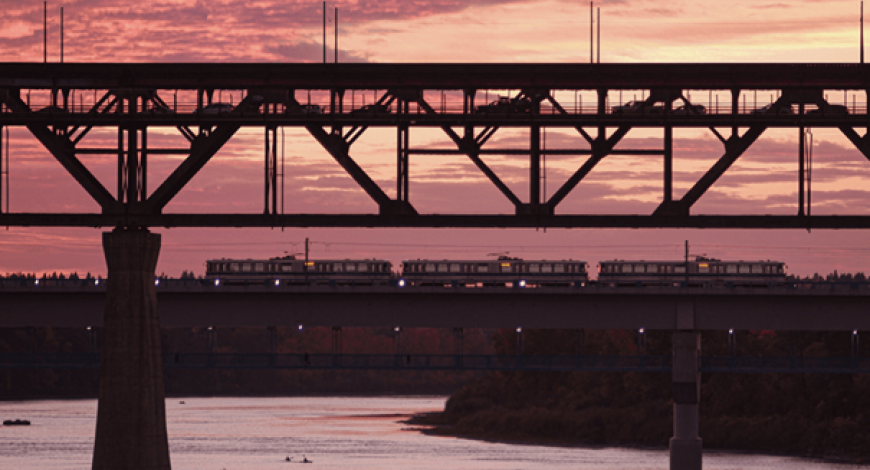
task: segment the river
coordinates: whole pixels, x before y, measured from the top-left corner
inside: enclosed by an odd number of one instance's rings
[[[597,449],[503,444],[445,437],[428,436],[401,422],[413,413],[442,410],[446,397],[304,397],[282,398],[195,398],[167,399],[167,422],[173,470],[255,470],[284,469],[306,457],[313,462],[311,469],[409,469],[422,470],[502,469],[663,470],[668,468],[668,451],[612,448]],[[0,419],[30,419],[30,427],[0,427],[0,468],[23,470],[90,470],[97,405],[96,400],[46,400],[19,402],[0,402]],[[704,458],[704,470],[844,470],[870,467],[834,464],[795,458],[707,452]]]

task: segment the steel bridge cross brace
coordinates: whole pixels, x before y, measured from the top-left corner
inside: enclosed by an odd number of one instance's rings
[[[464,152],[475,165],[499,190],[515,207],[518,212],[523,203],[511,190],[480,157],[480,151],[482,147],[495,133],[498,129],[498,126],[486,127],[479,135],[475,136],[473,126],[465,126],[463,137],[461,136],[449,126],[442,126],[442,130],[447,134],[461,152]],[[438,114],[422,97],[418,102],[419,106],[428,114]],[[470,109],[468,94],[466,94],[465,101],[465,109]]]

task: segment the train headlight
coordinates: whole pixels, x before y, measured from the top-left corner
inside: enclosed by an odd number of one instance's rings
[[[274,285],[277,287],[280,286],[280,281],[279,279],[275,279],[274,281]]]
[[[521,288],[525,288],[527,284],[527,282],[525,279],[521,279],[520,281],[519,279],[518,286]]]
[[[214,285],[215,287],[219,287],[221,283],[220,279],[218,278],[217,277],[214,281]]]
[[[406,281],[403,279],[399,279],[397,284],[398,286],[398,287],[402,288],[406,286]]]

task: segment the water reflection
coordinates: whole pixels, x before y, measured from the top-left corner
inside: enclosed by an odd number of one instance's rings
[[[177,470],[222,470],[286,469],[288,464],[299,462],[305,456],[313,462],[306,468],[319,469],[482,469],[501,470],[505,469],[662,470],[668,468],[668,456],[665,450],[595,449],[514,445],[424,435],[401,423],[409,414],[443,409],[445,397],[309,397],[305,398],[188,398],[167,400],[167,417],[173,468]],[[4,467],[25,470],[60,469],[86,470],[90,468],[97,407],[95,400],[8,402],[0,404],[0,416],[4,419],[29,419],[34,423],[28,427],[0,427],[0,454]],[[706,453],[704,463],[705,470],[842,470],[867,467],[834,464],[782,457]]]

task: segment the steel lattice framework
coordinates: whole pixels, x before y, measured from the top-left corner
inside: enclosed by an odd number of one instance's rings
[[[865,108],[849,110],[826,101],[826,90],[848,90],[866,95],[870,87],[870,66],[849,64],[215,64],[58,64],[0,63],[0,126],[25,126],[100,206],[100,213],[0,213],[0,226],[240,227],[660,227],[745,228],[870,228],[870,215],[809,216],[806,206],[803,136],[805,127],[837,128],[870,160],[870,118]],[[798,211],[789,216],[691,215],[692,207],[768,128],[799,128],[801,147],[797,160]],[[279,214],[276,133],[281,126],[304,128],[379,206],[378,214]],[[163,214],[164,208],[242,127],[264,127],[266,135],[264,210],[259,214]],[[409,161],[412,155],[465,155],[516,208],[513,215],[420,215],[409,199]],[[662,156],[662,199],[653,214],[625,215],[560,214],[556,208],[604,158],[619,154]],[[679,199],[673,198],[673,128],[708,128],[722,142],[722,157]],[[369,127],[396,128],[396,198],[391,198],[353,159],[350,148]],[[528,155],[528,197],[513,192],[483,159],[488,154]],[[583,160],[565,183],[546,199],[541,196],[541,159],[544,154],[576,155]],[[113,193],[98,180],[77,156],[85,154],[117,155],[117,190]],[[540,131],[545,128],[575,129],[590,147],[581,149],[543,149]],[[662,148],[621,150],[615,147],[632,128],[658,128],[663,130]],[[163,181],[149,192],[148,160],[151,155],[182,154],[186,159]],[[688,90],[727,91],[732,99],[714,112],[693,113]],[[183,148],[153,148],[148,145],[148,128],[156,126],[175,126],[190,146]],[[453,145],[448,148],[412,148],[409,140],[411,128],[441,128]],[[487,142],[502,128],[528,129],[529,146],[522,149],[492,148]],[[80,141],[94,128],[118,129],[118,145],[114,148],[83,148]],[[764,111],[741,109],[739,98],[749,90],[775,90],[778,98]],[[588,109],[578,109],[557,100],[556,90],[596,91],[597,101]],[[618,112],[608,104],[608,94],[620,90],[647,90],[634,109]],[[481,90],[520,90],[501,106],[476,106]],[[165,90],[196,92],[196,106],[184,113],[166,97]],[[213,102],[215,90],[239,90],[245,98],[228,108]],[[318,90],[329,95],[329,106],[315,108],[298,97],[303,90]],[[40,110],[30,105],[25,91],[50,90],[51,105]],[[451,109],[432,101],[433,94],[446,92],[461,97],[461,105]],[[365,90],[377,92],[376,100],[361,109],[347,96]],[[73,101],[81,91],[100,96],[86,107]]]

